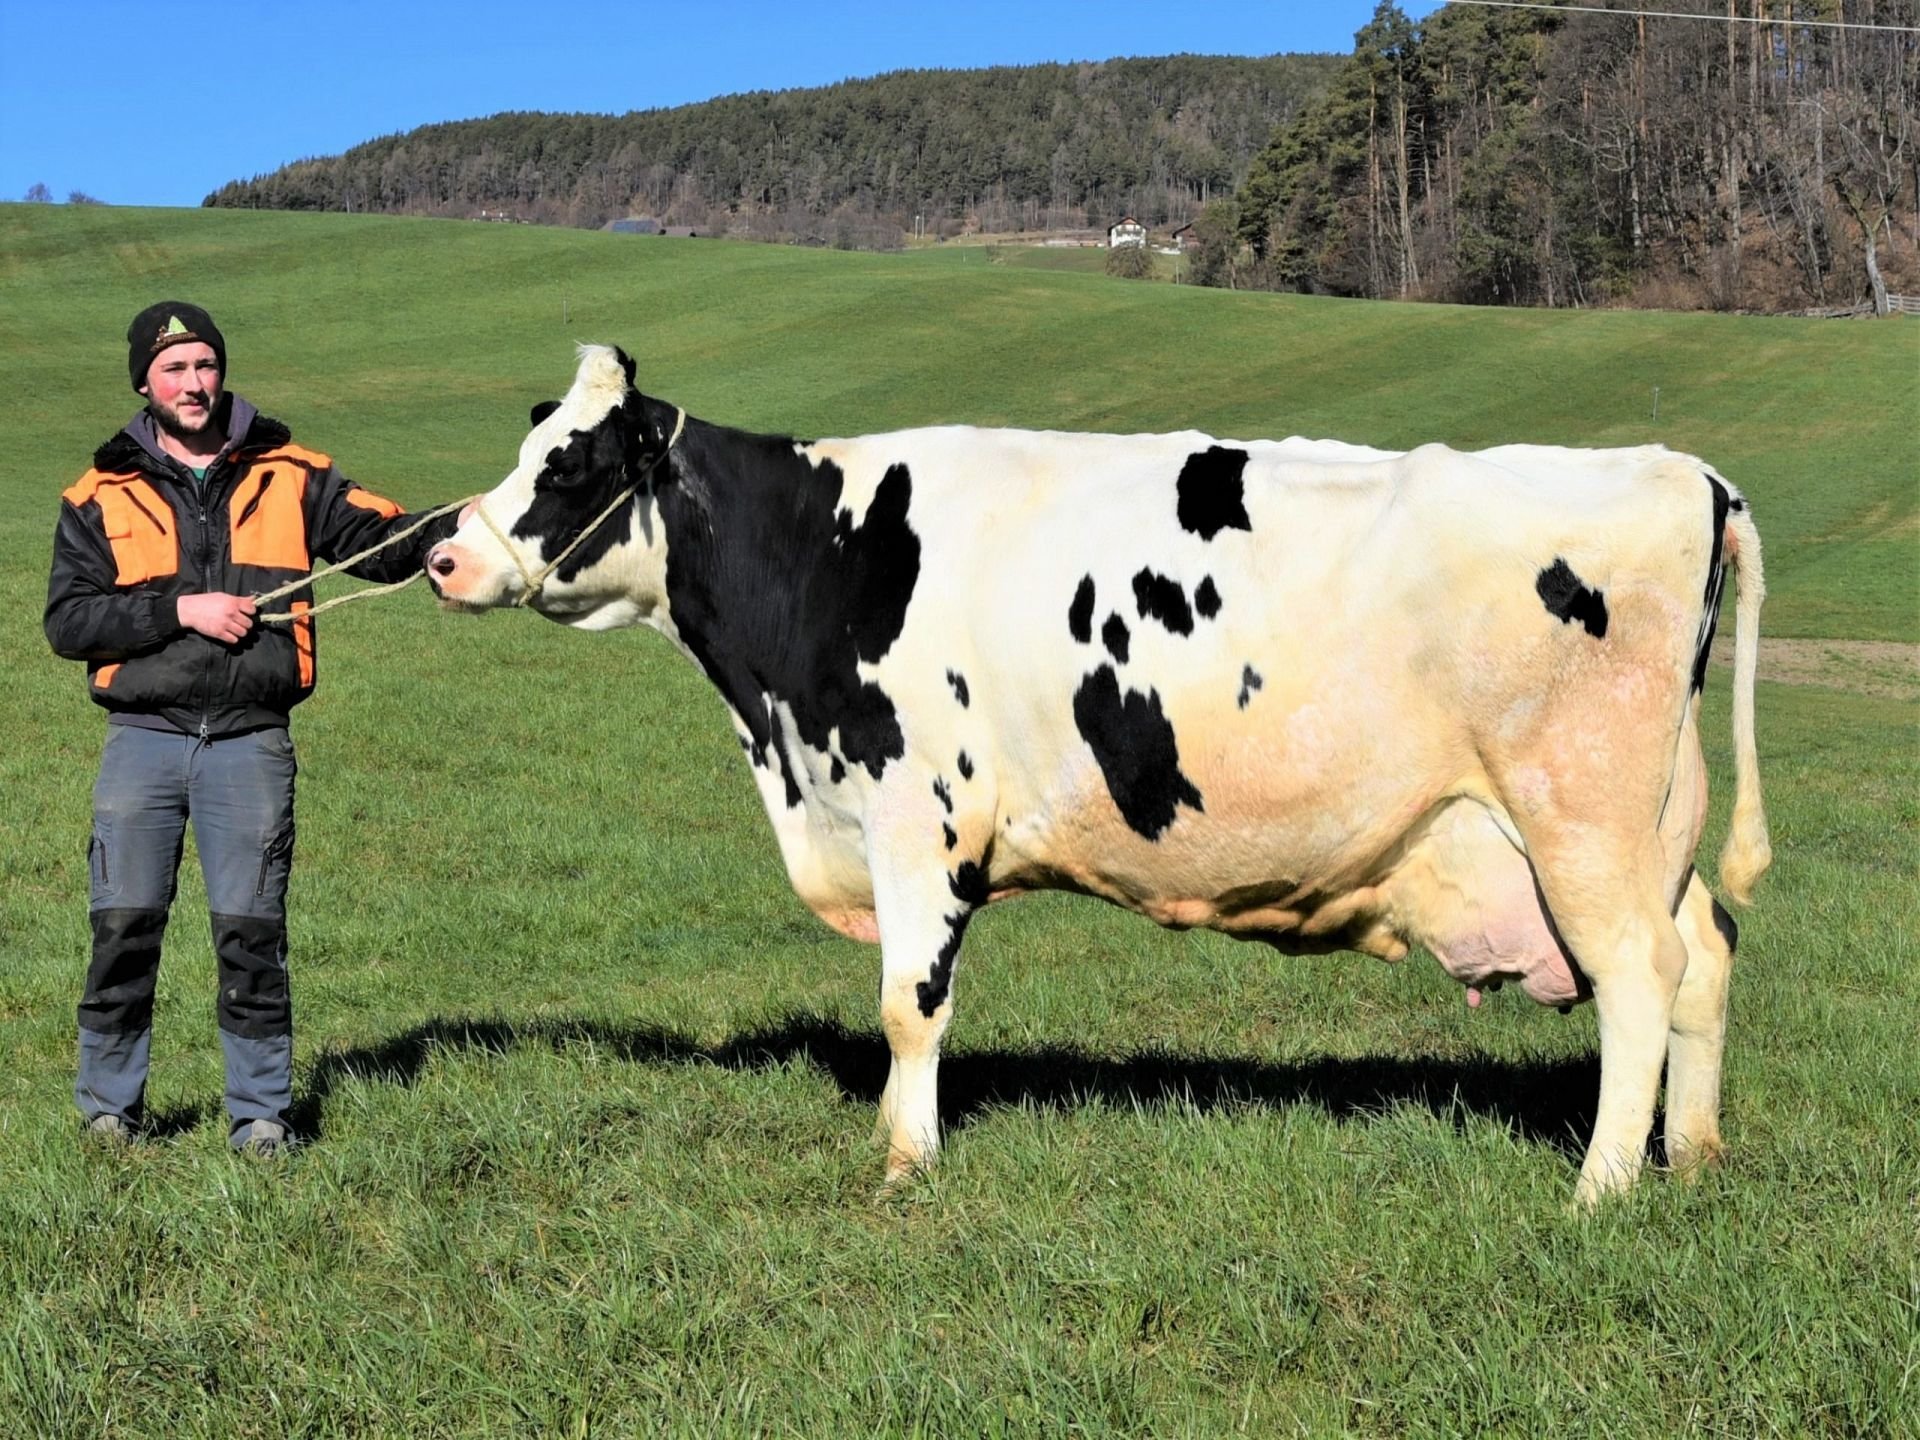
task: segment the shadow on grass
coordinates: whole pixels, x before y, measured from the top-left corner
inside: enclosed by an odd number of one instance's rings
[[[1277,1063],[1148,1052],[1111,1058],[1070,1047],[1039,1046],[1015,1050],[961,1050],[942,1057],[939,1074],[941,1119],[948,1130],[961,1129],[982,1112],[1007,1104],[1067,1108],[1094,1098],[1122,1106],[1180,1103],[1204,1112],[1226,1107],[1311,1105],[1339,1118],[1366,1116],[1407,1103],[1462,1125],[1470,1115],[1495,1119],[1529,1142],[1551,1145],[1578,1161],[1594,1122],[1599,1074],[1598,1057],[1526,1062],[1479,1058],[1372,1056]],[[801,1014],[709,1047],[665,1029],[577,1020],[431,1020],[376,1045],[321,1055],[293,1115],[296,1132],[316,1138],[323,1130],[325,1101],[339,1083],[353,1078],[412,1085],[435,1052],[494,1053],[536,1047],[558,1050],[581,1044],[637,1064],[708,1064],[744,1071],[800,1060],[832,1077],[848,1101],[877,1105],[890,1063],[886,1043],[878,1033],[852,1031],[834,1020]]]
[[[156,1108],[149,1112],[142,1125],[142,1132],[147,1138],[158,1141],[174,1141],[225,1114],[221,1106],[213,1102],[192,1102],[183,1104]]]

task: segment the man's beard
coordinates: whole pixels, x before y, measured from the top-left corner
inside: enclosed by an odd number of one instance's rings
[[[207,405],[204,393],[198,397],[202,403],[200,420],[194,425],[182,420],[178,410],[150,399],[148,408],[160,428],[177,440],[186,441],[199,438],[216,429],[221,407],[220,400]]]

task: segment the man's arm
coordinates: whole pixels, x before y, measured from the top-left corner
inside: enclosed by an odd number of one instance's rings
[[[316,475],[309,491],[312,507],[309,523],[310,547],[316,556],[334,562],[367,550],[419,523],[422,514],[403,511],[399,505],[346,479],[334,469]],[[400,542],[349,568],[348,573],[369,581],[390,582],[407,579],[419,571],[430,546],[450,536],[458,526],[458,515],[450,513],[434,520]]]

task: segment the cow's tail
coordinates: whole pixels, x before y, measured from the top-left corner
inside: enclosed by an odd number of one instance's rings
[[[1754,699],[1760,632],[1760,612],[1765,592],[1760,538],[1745,502],[1736,498],[1726,518],[1726,548],[1734,565],[1737,588],[1734,659],[1732,730],[1735,765],[1735,794],[1729,830],[1720,856],[1720,880],[1738,904],[1750,904],[1754,888],[1771,863],[1771,846],[1761,793],[1755,736]]]

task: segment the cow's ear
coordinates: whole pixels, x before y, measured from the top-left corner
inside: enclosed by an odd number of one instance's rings
[[[547,400],[536,404],[530,409],[530,421],[533,426],[538,426],[555,411],[559,408],[561,402],[557,400]]]
[[[621,347],[615,345],[615,355],[623,369],[629,387],[635,387],[636,367],[634,359]]]

